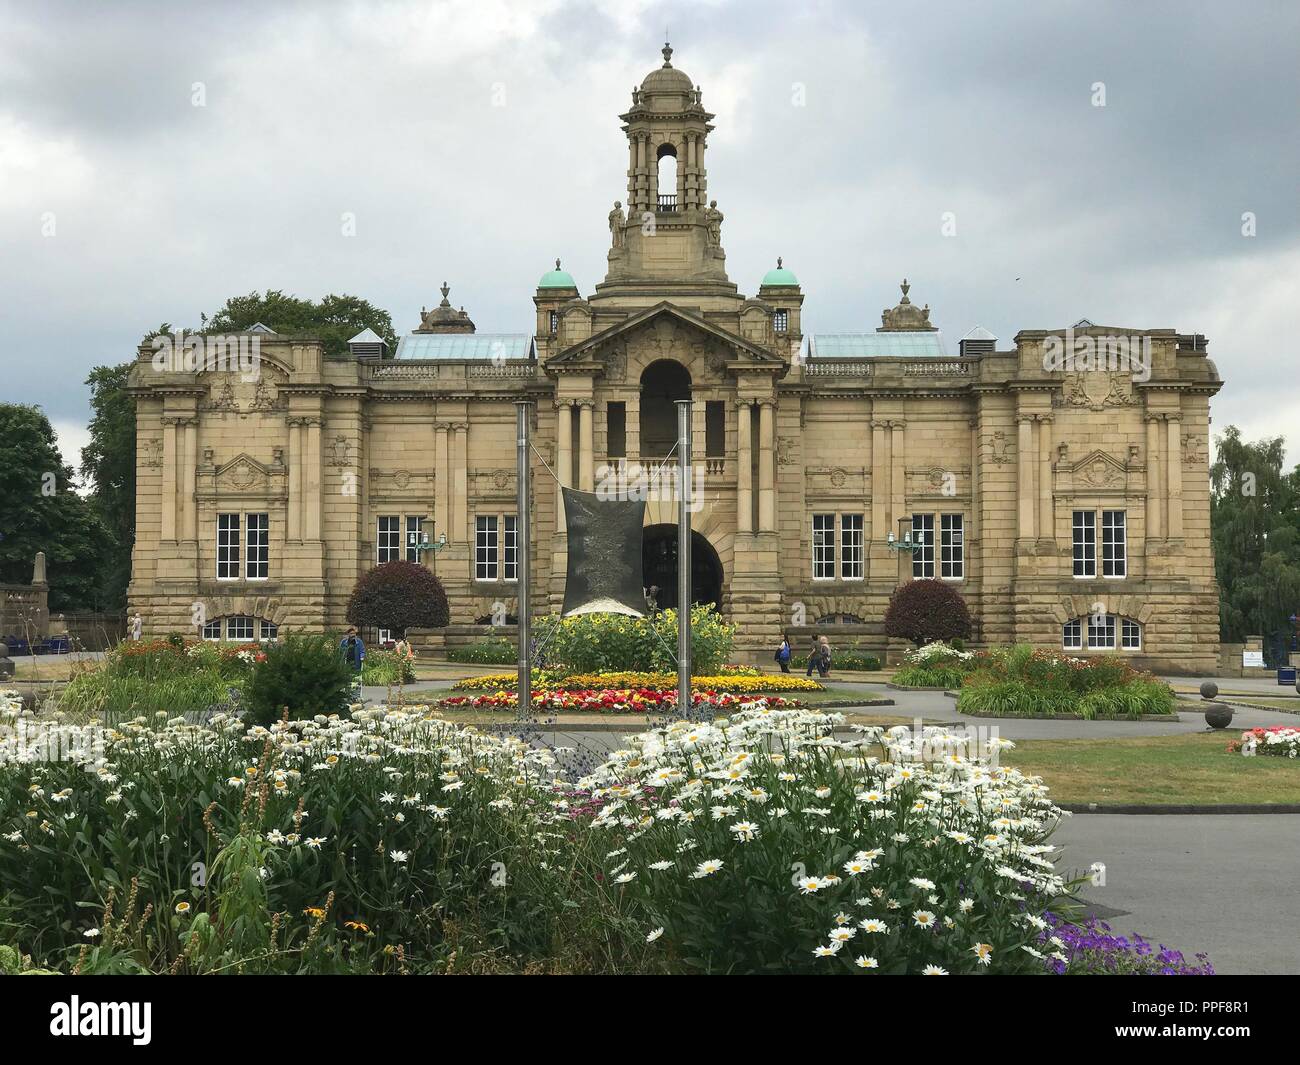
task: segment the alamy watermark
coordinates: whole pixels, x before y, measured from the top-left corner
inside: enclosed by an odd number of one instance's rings
[[[678,466],[674,463],[642,465],[636,461],[611,465],[603,464],[596,469],[595,495],[603,501],[675,502],[679,498],[681,486]],[[699,513],[705,506],[705,467],[693,463],[688,469],[687,497],[687,511]]]
[[[192,373],[200,371],[238,372],[244,382],[256,382],[260,376],[260,337],[254,334],[218,335],[186,334],[182,329],[171,334],[158,334],[151,342],[154,353],[150,363],[156,372],[177,372]]]
[[[1150,379],[1152,367],[1151,340],[1150,336],[1075,334],[1072,326],[1066,329],[1063,336],[1053,334],[1046,337],[1044,342],[1043,369],[1048,372],[1089,372],[1096,371],[1129,373],[1133,382],[1145,382]]]

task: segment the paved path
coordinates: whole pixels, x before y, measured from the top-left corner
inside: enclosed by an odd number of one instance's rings
[[[1058,868],[1085,871],[1098,860],[1105,865],[1105,886],[1089,886],[1080,893],[1118,933],[1136,932],[1190,956],[1205,950],[1218,972],[1238,974],[1300,974],[1300,843],[1300,815],[1077,815],[1067,819],[1052,839],[1065,849]]]

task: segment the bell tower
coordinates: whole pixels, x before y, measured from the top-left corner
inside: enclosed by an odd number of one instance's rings
[[[685,73],[672,65],[673,48],[665,43],[662,66],[650,72],[632,92],[632,107],[621,116],[629,153],[626,205],[617,201],[609,215],[611,245],[605,282],[597,286],[597,296],[615,294],[609,289],[643,288],[653,282],[659,292],[693,291],[729,294],[737,291],[727,278],[721,238],[722,213],[708,197],[705,151],[714,116],[703,108],[701,91]]]

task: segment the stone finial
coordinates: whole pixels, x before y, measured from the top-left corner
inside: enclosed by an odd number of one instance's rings
[[[909,298],[910,284],[905,277],[900,286],[902,294],[899,304],[891,309],[885,309],[882,313],[882,326],[876,331],[937,331],[937,327],[930,323],[930,309],[928,305],[918,309]]]
[[[46,557],[44,551],[39,551],[35,554],[32,582],[33,585],[43,585],[47,583],[46,568]]]
[[[666,42],[662,50],[661,49],[664,59],[663,68],[671,68],[671,55],[673,54],[673,50],[668,42]]]
[[[561,260],[557,257],[555,261],[555,270],[560,272],[561,268]]]
[[[443,299],[443,304],[447,304],[447,298],[449,294],[449,286],[445,279],[440,288]]]
[[[783,261],[782,257],[778,256],[777,261],[777,269],[781,269],[783,265]]]

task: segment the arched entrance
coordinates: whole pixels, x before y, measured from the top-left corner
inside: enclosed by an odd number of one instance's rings
[[[670,359],[653,361],[642,373],[640,400],[640,452],[642,457],[667,457],[677,440],[677,414],[676,401],[691,398],[691,378],[688,370],[681,364]]]
[[[660,524],[645,527],[643,537],[643,578],[646,587],[657,586],[659,590],[656,596],[657,605],[662,608],[677,608],[678,549],[676,525]],[[715,549],[701,533],[692,531],[691,595],[693,603],[713,605],[721,610],[723,567]]]

